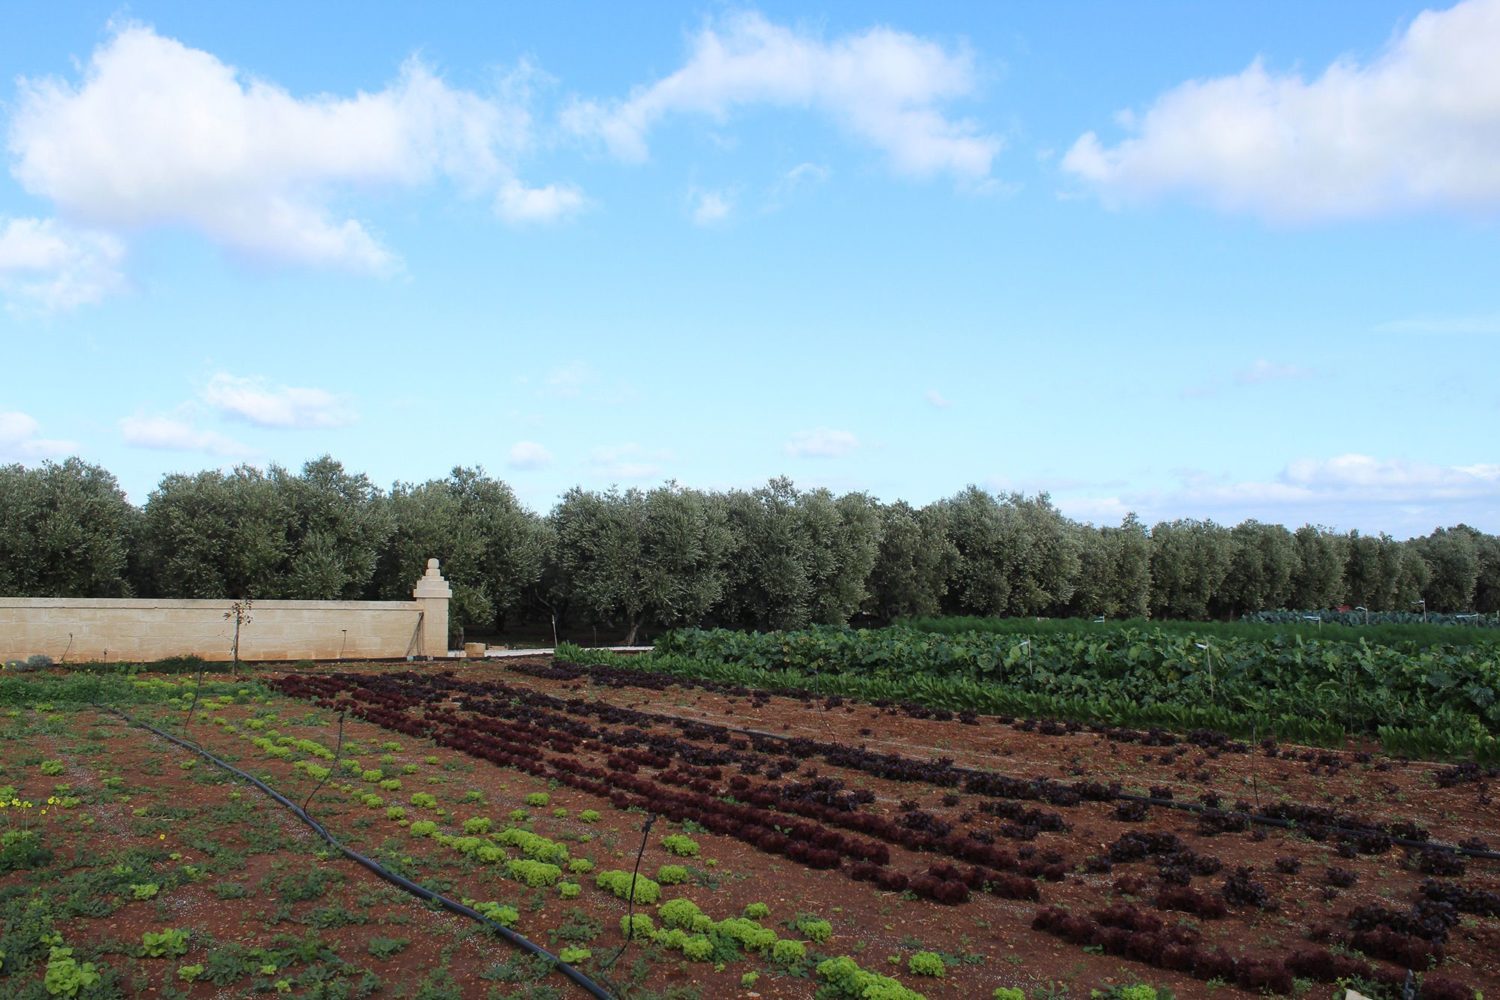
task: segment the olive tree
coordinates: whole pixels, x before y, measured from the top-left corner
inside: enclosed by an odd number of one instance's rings
[[[994,496],[973,484],[957,494],[937,504],[954,554],[947,582],[944,609],[947,613],[986,616],[1004,615],[1010,599],[1010,579],[1001,569],[1009,540],[1007,534],[1010,526]]]
[[[1383,533],[1373,536],[1360,534],[1356,529],[1349,534],[1345,570],[1345,599],[1347,603],[1366,607],[1373,611],[1410,611],[1422,596],[1422,588],[1426,583],[1430,571],[1413,545],[1399,541]]]
[[[1486,614],[1500,611],[1500,537],[1493,535],[1475,532],[1474,537],[1478,565],[1473,601],[1475,610]]]
[[[1466,611],[1472,607],[1480,566],[1480,551],[1476,539],[1477,532],[1465,525],[1452,528],[1439,528],[1424,538],[1415,539],[1406,544],[1415,548],[1428,569],[1429,578],[1422,592],[1429,609],[1444,612]]]
[[[1265,524],[1251,519],[1230,530],[1231,552],[1228,570],[1211,603],[1212,608],[1221,615],[1234,616],[1251,611],[1285,608],[1292,596],[1293,582],[1298,566],[1298,552],[1294,536],[1282,526]]]
[[[1019,494],[1009,494],[1003,501],[973,485],[939,505],[956,555],[948,582],[948,611],[976,615],[1032,615],[1059,611],[1069,604],[1079,571],[1082,545],[1074,524],[1060,514],[1045,493],[1029,499]]]
[[[1158,618],[1205,619],[1229,572],[1233,555],[1233,543],[1229,530],[1211,521],[1180,519],[1170,522],[1158,523],[1151,532],[1151,615]]]
[[[1297,553],[1297,567],[1292,579],[1291,606],[1298,609],[1323,609],[1335,607],[1343,597],[1347,539],[1329,530],[1304,524],[1292,534]]]
[[[438,558],[453,591],[449,622],[453,629],[497,629],[523,606],[524,599],[541,577],[549,536],[543,521],[520,503],[509,486],[486,475],[481,468],[455,467],[447,478],[418,484],[396,483],[386,500],[391,531],[380,555],[376,573],[376,590],[380,596],[392,599],[408,597],[428,558]]]
[[[571,489],[549,516],[556,539],[556,559],[561,580],[571,602],[603,621],[618,621],[626,627],[625,644],[633,644],[642,625],[673,626],[700,622],[722,593],[724,585],[723,561],[730,539],[724,506],[701,493],[671,484],[648,491],[612,489],[604,493]]]
[[[878,504],[866,494],[852,493],[837,497],[824,488],[801,493],[795,509],[795,515],[807,580],[811,588],[810,619],[817,624],[844,625],[866,600],[870,574],[878,556],[881,537],[881,524]]]
[[[811,621],[812,585],[808,577],[796,515],[797,492],[789,479],[781,477],[754,491],[733,490],[725,495],[724,501],[731,546],[726,558],[726,588],[719,615],[727,623],[756,628],[800,628]]]
[[[1079,566],[1070,606],[1074,614],[1130,618],[1145,617],[1149,610],[1151,586],[1151,536],[1134,513],[1129,513],[1119,526],[1106,526],[1096,530],[1082,525],[1077,530],[1079,545]]]
[[[732,491],[722,497],[731,540],[726,557],[726,585],[718,616],[722,621],[748,627],[776,629],[801,628],[813,623],[844,624],[865,602],[869,577],[879,552],[881,526],[877,503],[859,492],[838,497],[823,489],[800,493],[788,478],[780,477],[753,491]]]
[[[145,593],[168,598],[280,597],[284,591],[287,561],[292,548],[287,537],[291,518],[287,495],[278,482],[251,466],[241,466],[226,474],[213,469],[193,475],[168,474],[148,497],[143,512],[137,560],[138,586]]]
[[[356,599],[364,594],[374,575],[376,563],[391,529],[390,515],[383,495],[364,474],[348,474],[340,463],[326,455],[306,463],[297,477],[274,465],[268,474],[282,495],[287,518],[287,563],[285,581],[278,587],[279,595],[294,599]]]
[[[1009,597],[1006,612],[1013,617],[1060,613],[1070,601],[1080,569],[1080,541],[1076,525],[1064,517],[1051,502],[1048,494],[1042,493],[1032,498],[1012,493],[1000,509],[1007,526],[1008,545],[1003,550],[1002,570],[1009,578]]]
[[[956,550],[947,536],[941,509],[935,506],[915,510],[902,500],[880,508],[881,536],[876,559],[870,573],[866,607],[873,616],[888,622],[903,617],[939,614]]]
[[[117,597],[130,593],[126,579],[129,545],[139,517],[108,470],[70,457],[61,463],[47,462],[31,470],[18,465],[0,466],[0,580],[0,594],[11,596],[86,597]]]

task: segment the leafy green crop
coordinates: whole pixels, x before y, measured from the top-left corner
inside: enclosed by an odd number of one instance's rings
[[[630,900],[633,873],[619,870],[611,870],[598,873],[595,880],[597,886],[610,892],[619,898]],[[639,904],[648,905],[656,903],[661,894],[660,885],[643,875],[635,875],[634,880],[634,901]]]
[[[148,957],[166,957],[187,954],[188,931],[180,929],[167,928],[159,932],[143,932],[142,943],[143,954]]]
[[[79,963],[72,957],[73,949],[64,947],[52,946],[44,976],[44,987],[50,996],[74,997],[98,984],[102,978],[94,963]]]
[[[817,974],[829,988],[829,995],[857,1000],[922,1000],[922,995],[903,986],[893,979],[863,970],[851,957],[841,956],[820,962],[816,969]]]
[[[934,977],[943,977],[946,972],[946,966],[941,956],[936,953],[927,951],[919,951],[912,955],[908,962],[908,969],[912,974]]]
[[[548,887],[557,884],[561,878],[562,870],[556,865],[528,859],[512,859],[506,863],[507,874],[531,887]]]
[[[700,848],[696,841],[684,835],[674,834],[662,838],[662,845],[669,853],[683,857],[696,857],[699,853]]]
[[[1492,645],[1432,645],[1418,649],[1278,632],[1267,638],[1239,638],[1127,625],[1086,632],[1060,631],[935,633],[900,627],[878,630],[824,628],[772,633],[684,630],[661,637],[652,656],[604,660],[607,654],[568,649],[561,656],[763,688],[914,702],[948,710],[1063,718],[1170,729],[1212,728],[1243,735],[1258,732],[1297,742],[1335,744],[1349,734],[1380,737],[1390,752],[1500,759],[1500,650]]]

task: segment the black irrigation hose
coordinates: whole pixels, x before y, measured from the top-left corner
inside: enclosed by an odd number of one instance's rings
[[[193,700],[188,710],[184,724],[184,728],[189,727],[201,693],[203,672],[203,667],[200,665],[195,684]]]
[[[649,813],[642,831],[642,840],[632,875],[628,898],[628,909],[625,921],[625,940],[613,956],[606,962],[601,965],[606,970],[612,967],[635,937],[635,926],[633,920],[634,898],[638,873],[651,830],[658,816],[654,813]]]
[[[432,891],[382,866],[377,862],[350,849],[333,837],[328,830],[297,805],[260,780],[220,759],[201,747],[136,719],[116,707],[95,705],[99,709],[113,713],[132,725],[138,726],[204,758],[214,765],[252,784],[288,810],[343,855],[384,880],[427,902],[436,903],[449,911],[480,923],[494,930],[510,944],[546,961],[561,973],[598,1000],[614,1000],[613,996],[577,969],[523,936],[501,925],[468,906]]]
[[[337,743],[333,758],[335,762],[342,759],[342,748],[344,740],[344,734],[345,712],[341,711],[338,718],[339,724]],[[335,768],[329,767],[325,775],[308,795],[302,804],[301,809],[305,812],[311,800],[324,786],[334,773]]]

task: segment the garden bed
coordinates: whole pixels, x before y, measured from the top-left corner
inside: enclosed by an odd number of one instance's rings
[[[129,710],[268,780],[352,847],[452,896],[470,899],[544,947],[560,952],[622,996],[801,997],[854,982],[853,965],[930,997],[987,997],[998,987],[1019,987],[1029,996],[1147,982],[1195,997],[1209,984],[1325,996],[1340,975],[1378,991],[1438,957],[1423,995],[1464,996],[1500,988],[1500,863],[1472,855],[1500,840],[1500,820],[1485,769],[1393,761],[1365,752],[1250,744],[1207,733],[1176,735],[971,716],[689,685],[625,667],[578,667],[542,658],[410,671],[406,665],[265,675],[272,688],[206,683],[190,727],[184,725],[193,679],[142,679],[169,699]],[[23,894],[46,891],[52,933],[124,993],[199,996],[285,987],[299,995],[391,995],[425,979],[434,996],[583,995],[557,974],[546,976],[478,926],[420,905],[335,854],[287,813],[187,752],[95,709],[31,709],[11,717],[1,782],[34,807],[4,809],[4,830],[29,830],[50,859],[0,874],[10,940],[25,937]],[[639,882],[634,913],[649,917],[656,938],[633,941],[614,965],[627,908],[616,872],[630,873],[640,852],[640,872],[661,888],[649,903]],[[52,945],[15,951],[0,984],[39,989]],[[148,956],[142,934],[188,930],[181,955]],[[80,912],[60,886],[85,879],[110,912]],[[229,977],[227,954],[243,958],[238,976],[221,985],[180,973],[195,966]]]

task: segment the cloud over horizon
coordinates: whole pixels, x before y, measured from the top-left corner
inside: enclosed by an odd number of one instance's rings
[[[0,459],[37,458],[55,458],[65,456],[78,450],[78,444],[72,441],[39,437],[41,424],[28,414],[17,411],[0,412]]]
[[[1118,117],[1126,137],[1109,146],[1092,130],[1082,135],[1063,158],[1062,168],[1114,205],[1183,192],[1224,211],[1257,215],[1286,223],[1370,217],[1427,210],[1492,214],[1500,210],[1500,59],[1500,0],[1467,0],[1445,11],[1424,10],[1374,59],[1339,58],[1314,79],[1268,70],[1259,57],[1237,75],[1187,81],[1162,94],[1141,113],[1122,111]]]
[[[1444,508],[1458,517],[1492,514],[1500,505],[1500,464],[1450,465],[1349,453],[1323,458],[1300,458],[1289,461],[1272,479],[1241,479],[1194,470],[1180,471],[1176,488],[1129,491],[1107,496],[1081,494],[1057,500],[1058,506],[1071,516],[1096,521],[1116,521],[1128,511],[1138,511],[1147,522],[1184,517],[1223,519],[1228,524],[1252,517],[1295,528],[1301,523],[1334,525],[1343,530],[1355,528],[1426,534],[1439,525],[1433,515]]]
[[[514,161],[531,141],[531,119],[523,105],[451,87],[415,56],[402,64],[395,80],[380,91],[301,97],[145,26],[130,23],[95,48],[77,83],[57,77],[21,79],[8,135],[12,174],[28,193],[51,201],[64,218],[119,234],[163,226],[186,227],[234,253],[268,261],[386,275],[400,269],[399,254],[340,206],[344,196],[388,188],[415,189],[445,179],[466,194],[494,191],[497,214],[508,221],[546,221],[580,209],[582,193],[565,186],[526,187],[515,175]]]
[[[70,227],[52,219],[24,218],[0,218],[0,293],[44,312],[60,311],[95,303],[126,285],[120,268],[126,252],[123,242],[108,233]]]
[[[263,379],[233,376],[226,373],[218,373],[212,377],[201,393],[202,400],[225,416],[265,428],[286,429],[333,428],[347,426],[355,421],[356,415],[344,400],[327,390],[306,387],[272,386]]]
[[[850,431],[821,427],[813,429],[795,431],[784,447],[785,454],[795,457],[830,458],[841,458],[851,453],[860,446],[857,437]]]
[[[828,40],[777,24],[758,12],[741,10],[704,27],[690,42],[688,57],[680,69],[648,85],[636,87],[626,99],[610,101],[577,100],[564,114],[564,125],[577,134],[599,138],[618,158],[636,163],[649,158],[648,135],[662,121],[674,115],[697,115],[720,123],[738,109],[756,105],[814,109],[845,131],[884,152],[897,172],[922,177],[945,172],[972,182],[987,178],[1002,142],[971,120],[950,117],[941,109],[946,103],[973,95],[979,86],[973,58],[967,50],[949,51],[932,41],[882,26]]]
[[[233,458],[250,456],[253,450],[243,444],[217,432],[200,429],[185,421],[171,417],[138,415],[122,418],[119,422],[122,438],[130,446],[155,450],[197,452]]]

